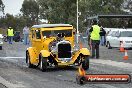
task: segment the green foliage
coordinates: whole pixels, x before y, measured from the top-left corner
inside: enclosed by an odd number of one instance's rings
[[[4,15],[4,12],[5,5],[4,5],[2,0],[0,0],[0,11],[2,11]]]
[[[87,12],[83,14],[87,14],[84,16],[82,14],[82,18],[84,18],[81,20],[86,19],[86,17],[97,15],[101,14],[103,15],[118,14],[123,14],[125,13],[121,10],[122,6],[124,0],[82,0],[80,1],[86,3],[85,6],[86,10],[85,8],[85,11],[84,11],[81,9],[78,10],[82,12]],[[118,24],[118,22],[121,22],[117,19],[100,19],[101,22],[100,22],[102,26],[109,27],[117,27],[122,25]],[[88,24],[86,21],[84,25],[81,26],[86,26],[86,23],[88,26]]]
[[[15,16],[8,14],[5,15],[7,16],[0,18],[0,28],[8,28],[9,26],[13,27],[14,30],[19,30],[19,31],[23,29],[23,28],[26,24],[26,19],[25,21],[24,17],[20,16],[13,17]]]
[[[40,15],[42,19],[45,18],[49,20],[51,24],[52,23],[69,23],[75,25],[76,23],[76,0],[37,0],[38,4],[39,2],[40,8],[40,13],[41,13]]]
[[[24,0],[22,7],[20,11],[22,12],[22,15],[17,16],[13,16],[9,14],[2,18],[0,18],[0,27],[8,27],[10,24],[16,30],[21,30],[24,26],[28,24],[31,26],[34,24],[37,24],[39,19],[46,19],[51,23],[66,23],[71,24],[75,27],[76,27],[77,9],[76,0]],[[86,20],[87,17],[90,16],[101,14],[121,14],[125,13],[121,10],[122,4],[124,0],[78,0],[79,1],[79,12],[82,14],[79,14],[79,31],[84,31],[88,25],[88,23]],[[123,24],[122,19],[118,20],[119,19],[101,19],[101,24],[105,27],[115,27],[120,26]],[[129,26],[131,26],[132,22],[131,18],[128,23],[129,23]],[[1,1],[0,4],[1,6]]]
[[[21,11],[23,14],[23,15],[27,21],[27,24],[34,25],[32,24],[37,24],[38,22],[39,8],[39,6],[35,0],[24,0],[23,4],[22,5]]]

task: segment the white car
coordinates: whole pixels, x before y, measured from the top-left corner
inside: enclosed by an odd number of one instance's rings
[[[0,34],[0,50],[2,50],[3,40],[3,36],[4,35]]]
[[[106,46],[108,46],[108,50],[109,49],[113,47],[120,47],[120,43],[123,42],[123,43],[124,48],[132,48],[132,30],[130,29],[117,29],[110,31],[110,32],[106,37]]]

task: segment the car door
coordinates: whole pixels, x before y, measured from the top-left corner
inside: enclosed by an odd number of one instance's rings
[[[119,36],[120,38],[120,32],[118,31],[116,31],[114,36],[113,39],[113,43],[114,47],[119,47],[120,43]]]
[[[108,40],[111,46],[111,47],[115,47],[115,35],[116,31],[113,31],[111,35],[112,36],[108,38],[110,39]]]
[[[43,45],[42,44],[41,37],[41,33],[40,29],[36,29],[38,30],[35,30],[35,46],[38,51],[42,50]]]

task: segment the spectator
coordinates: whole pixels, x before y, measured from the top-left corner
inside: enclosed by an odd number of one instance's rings
[[[23,28],[24,40],[24,44],[27,45],[29,44],[29,28],[30,27],[26,26]]]
[[[105,38],[106,32],[102,26],[101,25],[100,34],[100,45],[104,46],[105,44]]]
[[[89,29],[90,35],[90,39],[92,46],[92,57],[93,59],[96,55],[97,60],[99,57],[99,50],[100,36],[100,28],[97,23],[97,20],[93,20],[93,24],[90,30]]]
[[[86,31],[86,33],[88,37],[88,44],[90,51],[92,47],[91,46],[90,35],[90,31],[89,33],[90,28],[89,27]]]
[[[12,27],[9,27],[7,33],[9,44],[12,44],[13,41],[14,31]]]

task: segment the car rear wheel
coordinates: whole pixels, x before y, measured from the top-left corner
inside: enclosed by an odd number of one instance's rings
[[[41,71],[43,71],[43,72],[47,70],[47,58],[42,56],[41,54],[40,59],[40,65],[39,66]]]
[[[31,64],[30,59],[30,57],[29,52],[26,52],[26,61],[28,68],[32,68],[33,66],[33,64]]]
[[[108,49],[112,49],[112,48],[109,42],[107,42],[107,45]]]
[[[82,67],[84,70],[88,70],[89,68],[89,57],[87,56],[85,56],[83,61],[82,62]]]
[[[2,50],[2,46],[0,46],[0,50]]]

